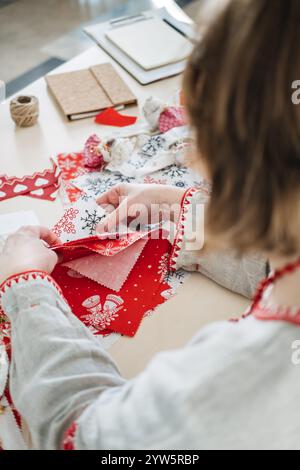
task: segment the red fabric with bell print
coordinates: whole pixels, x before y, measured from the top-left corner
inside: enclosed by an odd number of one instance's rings
[[[129,336],[134,336],[144,315],[150,310],[165,302],[170,293],[170,286],[163,280],[162,271],[162,263],[168,256],[171,247],[169,240],[159,239],[149,239],[140,257],[119,292],[114,291],[78,274],[66,267],[59,264],[51,275],[60,287],[74,314],[95,334],[106,334],[115,332]]]

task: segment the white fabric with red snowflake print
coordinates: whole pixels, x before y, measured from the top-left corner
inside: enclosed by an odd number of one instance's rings
[[[95,234],[95,230],[98,223],[106,216],[106,212],[102,207],[98,205],[94,199],[88,200],[81,199],[75,204],[77,205],[67,207],[61,219],[57,222],[53,228],[53,231],[64,243],[69,241],[87,237]]]

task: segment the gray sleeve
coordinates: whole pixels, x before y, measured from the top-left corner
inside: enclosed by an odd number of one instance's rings
[[[117,387],[124,384],[113,361],[101,347],[98,341],[89,331],[71,312],[53,284],[44,279],[30,279],[23,282],[19,281],[6,290],[2,297],[2,307],[11,322],[12,357],[10,373],[10,389],[15,406],[27,423],[31,432],[34,447],[38,449],[59,449],[64,432],[89,404],[93,402],[105,389]]]
[[[77,430],[75,434],[75,448],[80,449],[121,450],[158,449],[180,449],[253,448],[269,447],[278,434],[278,423],[288,423],[292,418],[294,411],[290,414],[286,409],[270,399],[270,391],[280,383],[291,384],[296,377],[297,371],[290,361],[290,345],[292,326],[282,327],[279,322],[269,323],[260,322],[251,317],[239,323],[222,322],[203,328],[185,348],[161,353],[155,356],[146,369],[134,379],[117,388],[105,390],[97,400],[84,410],[77,423]],[[289,387],[284,386],[286,400],[289,396]],[[277,359],[274,365],[269,357],[276,357]],[[270,431],[273,435],[270,439]],[[291,435],[287,439],[288,444]]]
[[[293,437],[293,445],[299,447],[297,436],[298,423],[294,403],[298,403],[299,389],[294,387],[298,372],[290,360],[291,341],[297,338],[297,330],[291,325],[282,326],[281,322],[260,322],[252,318],[237,323],[222,322],[203,329],[186,348],[157,355],[143,373],[127,383],[120,377],[112,361],[85,327],[73,316],[53,286],[46,282],[36,280],[19,283],[8,289],[2,297],[2,304],[12,323],[13,356],[11,370],[11,391],[15,404],[29,425],[37,449],[58,449],[65,429],[76,419],[75,449],[206,449],[223,448],[233,449],[278,447],[278,442],[288,448]],[[293,422],[297,424],[286,433],[286,428]],[[282,439],[281,426],[286,434],[286,442]],[[282,399],[287,405],[281,407]],[[278,386],[284,383],[284,390]]]
[[[206,252],[205,248],[199,248],[196,243],[194,248],[192,241],[194,234],[203,231],[204,219],[203,217],[204,211],[199,210],[199,206],[205,206],[208,202],[208,197],[199,191],[194,194],[188,204],[184,215],[183,226],[183,236],[178,245],[178,250],[174,265],[175,269],[184,269],[188,271],[197,271],[224,287],[248,298],[252,297],[260,281],[268,275],[268,264],[266,259],[261,255],[257,254],[253,254],[242,257],[238,257],[234,252]],[[205,240],[203,235],[203,242]]]
[[[199,257],[198,271],[207,277],[211,279],[220,285],[234,292],[242,295],[250,299],[252,298],[260,281],[268,275],[268,268],[267,261],[260,255],[250,255],[241,257],[237,257],[234,253],[209,253]]]

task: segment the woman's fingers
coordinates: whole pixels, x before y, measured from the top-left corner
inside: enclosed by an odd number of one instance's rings
[[[52,272],[54,268],[59,261],[59,257],[55,251],[53,250],[49,250],[50,254],[49,252],[51,258],[51,262],[49,267],[49,271]]]
[[[120,184],[119,184],[105,192],[100,196],[96,199],[97,204],[102,206],[107,205],[112,205],[116,208],[120,203],[120,198],[125,196],[127,192],[124,188],[124,185]]]
[[[110,205],[112,204],[111,199],[111,190],[104,192],[101,196],[96,199],[97,204],[103,206]]]
[[[116,232],[120,224],[126,220],[127,220],[128,209],[128,205],[127,200],[126,198],[116,209],[107,215],[103,221],[98,224],[96,228],[96,232],[101,233],[105,232],[112,233]]]
[[[40,239],[47,243],[48,245],[52,246],[57,244],[61,244],[61,240],[50,230],[46,227],[42,226],[26,226],[21,228],[18,232],[18,233],[23,234],[21,233],[27,234]]]
[[[39,226],[40,232],[40,239],[46,242],[47,243],[51,246],[58,244],[61,244],[61,241],[52,231],[45,227],[41,226],[40,228]]]

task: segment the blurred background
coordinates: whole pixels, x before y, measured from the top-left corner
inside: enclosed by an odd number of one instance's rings
[[[174,0],[0,0],[0,79],[6,81],[6,89],[7,97],[17,92],[28,84],[44,75],[54,68],[95,44],[81,31],[83,26],[103,21],[119,16],[135,14],[148,9],[172,5]],[[194,20],[200,7],[205,1],[213,2],[219,0],[176,0],[176,3]]]

